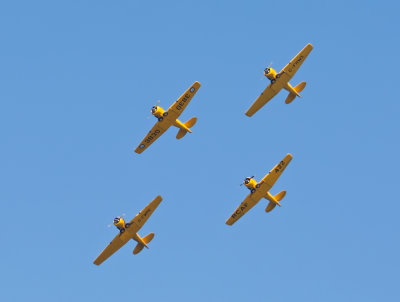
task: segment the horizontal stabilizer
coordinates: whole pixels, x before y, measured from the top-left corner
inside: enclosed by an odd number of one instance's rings
[[[306,82],[304,81],[302,82],[293,88],[296,92],[297,94],[301,92],[305,87],[306,86]],[[286,104],[289,104],[295,99],[296,95],[295,93],[290,92],[288,96],[285,101]]]
[[[145,245],[139,242],[134,249],[133,252],[134,255],[138,254],[143,249]],[[154,237],[154,233],[151,233],[142,238],[142,241],[146,244],[150,242]]]
[[[189,129],[194,126],[197,121],[197,119],[198,118],[194,117],[192,118],[186,122],[184,123],[184,127],[185,126]],[[180,129],[178,132],[177,136],[175,137],[178,139],[180,139],[186,135],[187,131],[183,129]]]
[[[188,127],[189,128],[193,127],[197,121],[197,118],[196,117],[192,117],[191,119],[184,123],[184,125]]]
[[[138,243],[134,249],[133,252],[134,255],[138,254],[144,247],[144,245],[140,243]]]
[[[280,201],[285,197],[286,193],[286,191],[284,190],[280,192],[274,196],[274,199],[278,201]]]
[[[272,211],[275,207],[276,205],[277,204],[273,202],[269,202],[269,203],[265,211],[268,212]]]
[[[178,132],[177,136],[175,137],[178,139],[180,139],[186,135],[187,131],[182,129],[181,128]]]
[[[280,206],[279,200],[280,201],[285,197],[286,193],[287,192],[283,190],[274,196],[272,201],[271,199],[266,209],[264,210],[267,212],[269,212],[273,210],[277,204]]]
[[[147,245],[147,243],[151,242],[154,237],[154,233],[150,233],[141,239],[146,243]]]

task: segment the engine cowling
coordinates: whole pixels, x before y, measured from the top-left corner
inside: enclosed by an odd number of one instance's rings
[[[277,71],[270,67],[267,67],[264,71],[264,75],[270,80],[276,79]]]
[[[250,177],[246,177],[244,181],[245,186],[251,190],[256,188],[257,182],[253,179],[255,178]]]
[[[153,106],[151,110],[151,114],[157,117],[158,118],[162,117],[164,112],[165,112],[165,110],[159,106]]]
[[[116,217],[113,222],[114,225],[120,230],[125,228],[125,222],[123,218],[121,217]]]

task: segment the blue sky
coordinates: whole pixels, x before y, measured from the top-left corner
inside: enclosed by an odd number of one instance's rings
[[[108,301],[112,299],[158,301],[377,301],[398,301],[399,259],[399,138],[398,55],[400,50],[398,1],[252,1],[125,1],[3,1],[0,5],[0,139],[0,239],[0,297],[2,301]],[[192,116],[199,117],[192,133],[177,142],[175,129],[171,129],[140,156],[132,152],[156,120],[148,117],[150,108],[159,100],[166,109],[196,80],[203,85],[181,117],[184,122]],[[250,119],[243,114],[268,83],[261,73],[270,62],[279,70],[310,41],[315,48],[290,83],[308,82],[302,98],[285,105],[286,92],[282,92]],[[98,268],[91,262],[117,233],[117,229],[106,226],[124,212],[129,220],[159,193],[165,198],[139,234],[156,233],[149,249],[133,257],[134,242],[129,243]],[[264,212],[267,202],[263,200],[231,228],[223,223],[249,192],[239,185],[247,175],[262,178],[288,151],[295,157],[271,192],[288,191],[281,207],[268,214]]]

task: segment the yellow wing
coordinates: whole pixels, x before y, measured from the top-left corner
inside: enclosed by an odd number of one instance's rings
[[[167,119],[163,119],[162,121],[158,121],[149,132],[148,134],[142,141],[135,150],[135,152],[140,154],[141,153],[145,150],[157,139],[173,124]]]
[[[129,224],[132,226],[135,226],[135,232],[136,232],[144,225],[147,220],[152,214],[161,202],[163,198],[159,195],[132,219]]]
[[[253,207],[261,200],[262,196],[258,194],[256,195],[250,193],[245,199],[233,213],[228,219],[226,222],[227,225],[232,225]]]
[[[293,77],[309,54],[312,50],[313,48],[312,44],[307,44],[290,62],[286,65],[278,75],[280,77],[276,80],[279,80],[283,82],[287,82]]]
[[[101,264],[112,255],[117,251],[131,239],[131,238],[128,233],[124,233],[122,234],[118,234],[109,244],[94,261],[94,264],[99,265]]]
[[[267,87],[255,101],[251,106],[246,112],[245,114],[250,117],[252,116],[261,108],[275,96],[283,87],[282,83],[276,82],[273,84],[269,84]]]
[[[260,181],[259,186],[262,192],[266,194],[272,187],[285,169],[292,159],[293,158],[291,154],[287,154],[282,161],[281,161]]]
[[[171,107],[167,110],[169,119],[176,120],[181,114],[189,103],[200,87],[201,85],[200,83],[196,81],[176,102],[170,106]]]

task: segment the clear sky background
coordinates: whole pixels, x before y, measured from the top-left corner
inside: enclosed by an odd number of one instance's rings
[[[322,301],[399,301],[400,210],[399,185],[399,80],[400,26],[398,1],[2,1],[0,5],[0,239],[0,301]],[[155,122],[149,111],[158,99],[166,109],[196,80],[203,85],[181,117],[182,122],[197,115],[198,122],[183,140],[175,140],[177,129],[171,129],[141,155],[132,152]],[[134,242],[130,242],[98,268],[92,262],[118,231],[106,226],[124,212],[128,221],[159,194],[165,199],[139,234],[156,233],[149,249],[133,257]],[[309,42],[315,48],[290,83],[294,85],[304,80],[308,83],[301,97],[288,106],[284,103],[287,93],[283,91],[251,118],[243,114],[268,83],[262,72],[270,62],[280,71]],[[268,214],[264,210],[267,203],[264,199],[231,228],[224,222],[249,192],[239,185],[245,177],[255,175],[258,181],[289,152],[295,157],[271,192],[288,191],[281,207]]]

